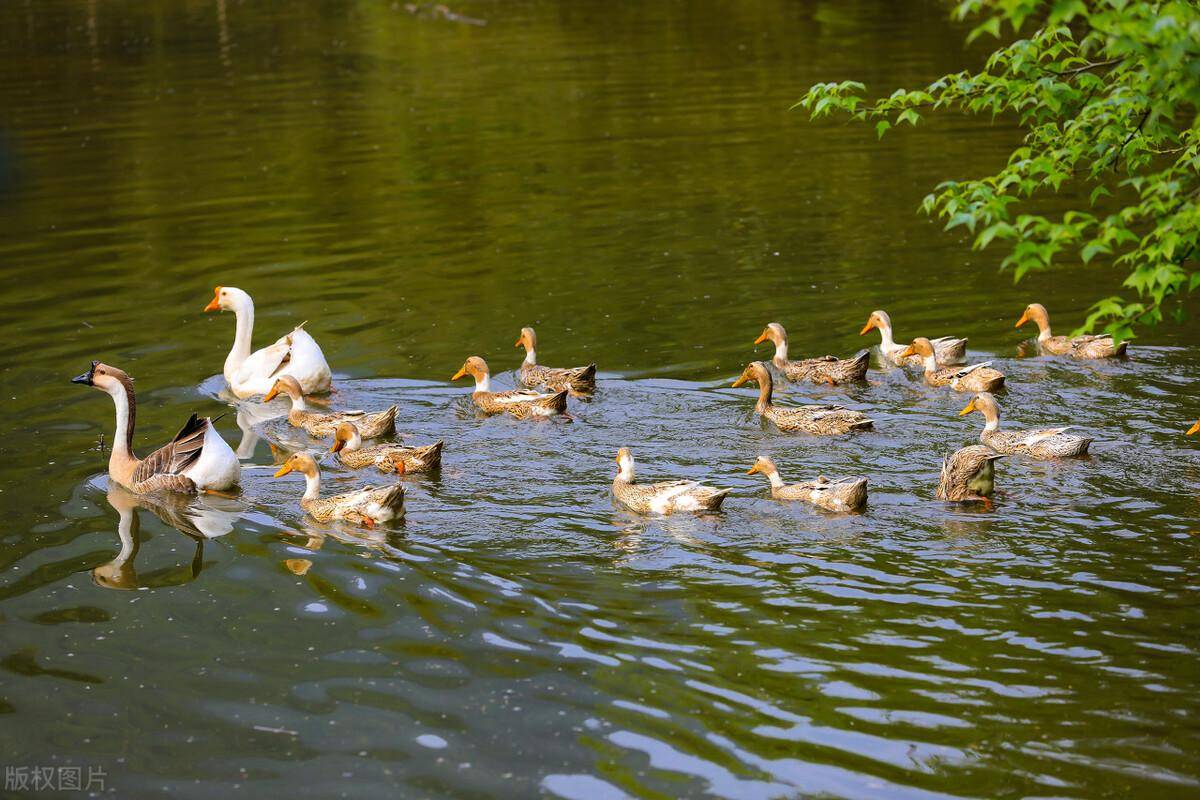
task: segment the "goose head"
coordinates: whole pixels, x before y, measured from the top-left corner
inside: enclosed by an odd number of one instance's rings
[[[206,312],[232,310],[236,311],[251,299],[247,292],[235,287],[225,286],[216,286],[214,290],[214,297],[203,310]]]
[[[93,360],[90,369],[86,372],[73,378],[73,383],[89,386],[112,395],[124,390],[129,396],[133,396],[133,380],[128,374],[118,368]]]

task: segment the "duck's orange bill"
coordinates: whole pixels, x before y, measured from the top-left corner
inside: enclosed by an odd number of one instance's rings
[[[292,472],[292,468],[289,464],[284,464],[274,475],[275,478],[281,477],[288,474]]]
[[[754,474],[758,472],[759,470],[758,465],[756,464],[746,471],[746,474]]]
[[[767,340],[769,336],[768,332],[764,330],[764,332],[755,340],[754,344],[756,345],[761,343]]]
[[[222,287],[218,286],[214,288],[214,298],[208,303],[204,309],[204,312],[219,311],[220,309],[219,298],[220,292]]]
[[[1200,432],[1200,419],[1187,431],[1187,435],[1194,435]]]
[[[335,440],[329,451],[331,453],[336,453],[343,449],[345,442],[339,439],[335,439]]]
[[[958,416],[964,416],[974,411],[975,411],[975,401],[973,397],[964,408],[959,412]]]
[[[451,379],[453,381],[455,381],[462,377],[466,375],[466,367],[465,365],[457,371]]]
[[[911,356],[916,355],[916,352],[910,344],[900,355],[901,358],[906,358]]]
[[[1019,328],[1023,325],[1027,323],[1029,319],[1028,311],[1025,311],[1020,318],[1016,323],[1014,327]]]
[[[873,319],[869,319],[860,331],[860,336],[868,333],[868,332],[876,327],[876,323]]]
[[[517,339],[514,346],[519,347],[523,345],[525,340],[524,333],[522,336]]]
[[[277,386],[273,386],[265,396],[264,394],[263,403],[268,402],[272,400],[279,394],[279,390]]]
[[[736,388],[742,386],[749,380],[743,375],[734,381],[731,388]]]

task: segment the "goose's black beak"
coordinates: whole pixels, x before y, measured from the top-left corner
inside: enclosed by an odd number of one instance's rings
[[[99,362],[97,361],[92,361],[91,367],[87,372],[75,377],[71,379],[71,383],[81,384],[90,386],[93,385],[93,374],[95,369]]]

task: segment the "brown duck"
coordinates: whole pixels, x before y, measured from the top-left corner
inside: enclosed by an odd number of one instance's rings
[[[1072,426],[1034,430],[1016,431],[1001,431],[999,426],[1000,408],[994,397],[990,393],[982,392],[977,395],[958,413],[962,416],[978,411],[985,418],[985,426],[980,436],[981,442],[996,451],[1008,454],[1021,454],[1040,459],[1051,459],[1063,457],[1085,456],[1093,439],[1066,433]]]
[[[1068,355],[1080,359],[1095,359],[1126,356],[1128,341],[1115,346],[1111,334],[1085,335],[1071,337],[1052,335],[1047,311],[1043,305],[1034,303],[1027,306],[1015,327],[1019,328],[1030,321],[1035,322],[1039,329],[1037,340],[1040,351],[1057,355]]]
[[[814,481],[789,485],[784,483],[773,460],[765,456],[759,456],[746,474],[764,474],[770,482],[772,498],[783,500],[801,500],[830,511],[840,512],[858,510],[866,505],[868,479],[864,477],[839,479],[832,481],[822,475]]]
[[[303,474],[306,481],[306,490],[300,502],[301,507],[318,522],[341,520],[372,527],[376,524],[404,517],[405,488],[400,484],[379,488],[369,488],[325,498],[320,498],[320,474],[317,464],[309,454],[300,452],[292,455],[275,474],[276,479],[295,471]]]
[[[569,368],[553,368],[537,364],[536,355],[537,337],[532,327],[523,327],[515,347],[525,347],[526,356],[517,374],[521,384],[529,388],[543,386],[555,392],[565,389],[577,394],[586,394],[596,391],[596,365],[592,363],[585,366]]]
[[[783,431],[801,431],[820,435],[841,434],[873,428],[873,421],[860,412],[837,405],[805,405],[794,407],[780,407],[772,404],[773,382],[770,371],[763,362],[751,362],[732,386],[736,388],[753,381],[759,385],[760,393],[755,409],[758,414],[770,421]]]
[[[393,443],[383,443],[364,447],[361,435],[354,423],[346,421],[336,427],[334,442],[330,449],[342,464],[352,469],[374,466],[384,473],[411,473],[426,472],[440,467],[444,442],[440,440],[431,445],[414,447],[408,447]]]
[[[466,375],[473,377],[476,383],[472,396],[474,404],[487,414],[507,413],[519,419],[560,415],[570,418],[566,410],[568,393],[566,389],[553,393],[541,393],[529,390],[513,390],[502,392],[492,392],[490,386],[490,374],[487,363],[479,356],[470,356],[450,380],[454,381]]]
[[[831,355],[797,361],[788,360],[788,335],[781,324],[773,322],[768,324],[760,335],[755,341],[756,345],[769,340],[775,345],[775,353],[772,362],[789,381],[808,381],[833,385],[863,380],[869,364],[869,351],[864,350],[851,359],[839,359]]]
[[[291,399],[291,408],[287,416],[289,423],[295,427],[302,428],[315,438],[325,438],[333,435],[338,425],[346,421],[353,421],[364,438],[375,438],[393,435],[395,431],[395,418],[398,406],[394,405],[381,412],[369,413],[362,411],[318,412],[309,411],[299,382],[291,376],[285,376],[277,379],[270,390],[264,397],[264,402],[269,402],[282,392]]]
[[[915,354],[921,357],[924,363],[924,377],[926,382],[934,386],[949,386],[957,391],[968,392],[995,391],[1003,387],[1005,379],[1004,375],[990,366],[990,361],[964,367],[951,366],[945,367],[938,366],[934,346],[928,339],[919,336],[901,353],[904,358]]]
[[[982,502],[989,505],[994,489],[994,461],[1005,456],[984,445],[971,445],[946,456],[943,460],[939,485],[936,494],[937,498],[950,502]]]
[[[645,513],[670,514],[677,511],[701,511],[718,509],[731,490],[709,487],[692,480],[669,481],[652,484],[636,484],[633,456],[628,448],[622,447],[617,454],[618,472],[611,489],[617,500],[632,510]]]

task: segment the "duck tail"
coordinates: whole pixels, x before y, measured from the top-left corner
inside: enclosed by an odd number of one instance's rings
[[[568,390],[564,389],[550,396],[541,398],[534,401],[534,405],[558,414],[566,414]]]

